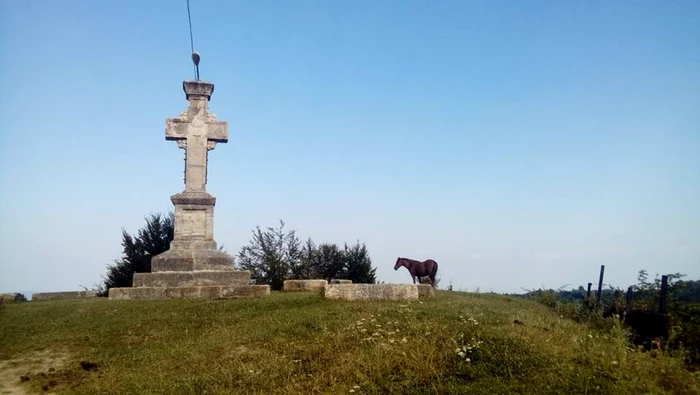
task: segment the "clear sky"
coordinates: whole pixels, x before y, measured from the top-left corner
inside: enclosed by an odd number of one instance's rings
[[[443,286],[451,280],[456,289],[504,292],[596,282],[600,264],[606,264],[606,284],[624,287],[635,282],[638,269],[660,274],[678,272],[700,279],[700,1],[216,1],[190,0],[195,48],[202,55],[201,78],[216,84],[209,108],[229,124],[229,141],[210,152],[208,191],[217,197],[214,238],[232,254],[249,242],[254,226],[277,226],[280,218],[303,239],[367,244],[380,281],[411,282],[407,270],[392,271],[396,256],[438,260]],[[75,290],[98,283],[108,264],[121,256],[121,227],[133,234],[149,212],[164,212],[171,208],[169,196],[183,190],[183,151],[165,139],[165,121],[187,108],[181,81],[192,78],[186,1],[6,0],[0,8],[0,293]]]

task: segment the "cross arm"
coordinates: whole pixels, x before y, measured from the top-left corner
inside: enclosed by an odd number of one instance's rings
[[[187,138],[188,122],[177,119],[166,119],[166,140],[178,140]]]
[[[225,121],[217,121],[208,123],[207,138],[209,140],[224,143],[228,142],[228,123]]]

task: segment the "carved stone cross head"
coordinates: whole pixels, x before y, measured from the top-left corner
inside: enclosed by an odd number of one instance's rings
[[[177,140],[178,147],[185,150],[185,191],[198,192],[204,191],[207,179],[207,167],[208,151],[214,149],[216,143],[226,143],[228,139],[228,125],[226,121],[217,121],[215,114],[208,112],[208,102],[214,89],[214,84],[202,81],[184,81],[183,86],[189,105],[187,111],[181,113],[178,118],[166,119],[166,140]]]

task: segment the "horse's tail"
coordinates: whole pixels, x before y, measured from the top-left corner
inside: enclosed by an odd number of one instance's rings
[[[435,277],[436,274],[438,269],[438,264],[437,262],[433,260],[434,264],[431,274],[431,277]]]

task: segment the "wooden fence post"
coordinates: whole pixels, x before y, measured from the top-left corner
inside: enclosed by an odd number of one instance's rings
[[[591,284],[590,281],[587,285],[587,290],[586,299],[590,299],[591,293],[592,282]]]
[[[667,306],[668,284],[668,276],[666,275],[662,275],[660,295],[659,306],[659,312],[662,314],[666,314],[667,310]]]
[[[629,286],[626,295],[626,305],[629,307],[632,301],[633,295],[633,287],[631,286]]]
[[[597,302],[599,303],[601,302],[602,294],[602,286],[603,282],[605,265],[601,265],[600,273],[599,278],[597,294]]]

